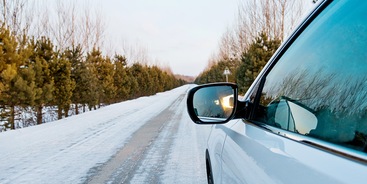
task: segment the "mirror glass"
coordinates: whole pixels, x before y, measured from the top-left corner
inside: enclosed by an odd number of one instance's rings
[[[228,119],[232,115],[234,108],[233,109],[234,103],[234,94],[235,92],[233,88],[229,86],[211,86],[209,87],[202,88],[196,91],[193,97],[193,104],[195,113],[201,121],[206,122],[213,122],[224,121]]]

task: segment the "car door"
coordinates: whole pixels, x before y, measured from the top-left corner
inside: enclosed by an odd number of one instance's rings
[[[367,19],[365,13],[367,9],[367,1],[325,1],[281,47],[262,72],[244,98],[254,106],[250,117],[237,122],[229,128],[225,126],[227,134],[221,156],[222,166],[221,183],[365,183],[367,179],[367,90]]]

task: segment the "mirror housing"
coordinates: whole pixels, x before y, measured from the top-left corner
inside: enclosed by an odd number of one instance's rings
[[[190,117],[195,123],[200,124],[220,124],[225,123],[229,121],[235,117],[239,101],[238,100],[238,88],[236,84],[232,83],[212,83],[198,86],[193,88],[188,92],[187,103],[187,109]]]

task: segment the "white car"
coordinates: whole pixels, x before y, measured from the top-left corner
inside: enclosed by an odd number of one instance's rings
[[[195,87],[189,92],[187,102],[188,111],[191,118],[196,124],[212,124],[212,129],[208,141],[206,153],[206,159],[208,183],[308,183],[350,183],[354,184],[367,183],[367,1],[347,0],[333,1],[325,0],[320,4],[277,51],[264,68],[245,95],[243,101],[238,100],[238,89],[236,84],[228,83],[215,83]]]

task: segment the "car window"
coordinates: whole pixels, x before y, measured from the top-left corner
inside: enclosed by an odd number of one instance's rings
[[[329,5],[322,14],[315,19],[292,44],[271,70],[266,77],[260,100],[260,106],[262,110],[255,112],[256,119],[270,125],[286,130],[348,147],[357,150],[366,152],[367,138],[367,38],[367,18],[366,14],[367,6],[367,1],[347,1]]]

